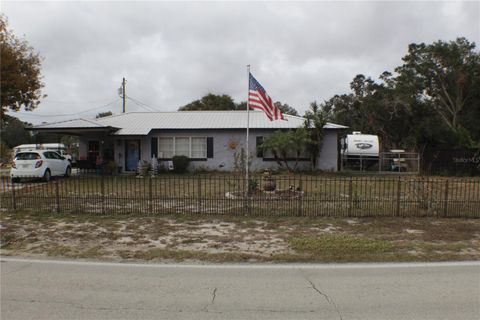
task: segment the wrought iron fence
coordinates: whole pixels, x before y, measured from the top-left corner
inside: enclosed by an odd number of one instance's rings
[[[214,174],[202,175],[174,175],[166,174],[153,177],[117,176],[73,176],[69,178],[57,178],[48,182],[30,180],[14,183],[7,177],[0,177],[0,203],[3,211],[29,211],[66,213],[127,214],[131,213],[152,214],[176,213],[287,216],[370,217],[415,217],[419,216],[480,218],[480,178],[434,178],[410,176],[378,176],[356,177],[299,175],[285,176],[272,176],[277,188],[273,191],[264,191],[265,177],[255,175],[248,185],[243,176]]]

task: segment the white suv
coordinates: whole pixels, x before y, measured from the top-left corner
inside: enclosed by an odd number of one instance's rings
[[[71,175],[71,166],[69,161],[58,153],[54,151],[46,151],[41,150],[37,151],[21,152],[16,154],[12,164],[12,166],[10,174],[12,181],[16,182],[20,180],[20,178],[43,178],[45,181],[49,181],[52,176],[65,176],[67,177]]]

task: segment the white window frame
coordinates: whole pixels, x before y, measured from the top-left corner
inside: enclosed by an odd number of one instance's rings
[[[207,159],[208,153],[208,148],[207,137],[201,136],[191,136],[193,137],[188,137],[190,138],[189,140],[190,150],[189,155],[190,153],[190,158],[195,159]],[[202,157],[198,157],[192,158],[192,140],[193,138],[198,139],[203,139],[204,141],[204,146],[205,150],[204,155],[206,156]]]
[[[163,139],[173,139],[173,156],[176,156],[176,138],[181,138],[183,139],[188,138],[189,144],[189,153],[188,157],[191,159],[207,159],[208,153],[207,137],[205,136],[157,136],[158,153],[163,153],[163,151],[160,147],[160,140]],[[201,138],[205,140],[205,157],[199,158],[192,158],[192,138]],[[172,159],[170,158],[162,157],[165,159]]]
[[[162,159],[171,159],[171,157],[165,157],[164,155],[164,151],[165,150],[161,149],[161,139],[172,139],[172,156],[175,156],[175,142],[174,137],[168,137],[158,136],[157,139],[157,144],[158,154],[162,153]]]

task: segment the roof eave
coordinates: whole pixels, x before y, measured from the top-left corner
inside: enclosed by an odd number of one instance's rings
[[[119,128],[109,126],[107,127],[87,127],[89,128],[83,127],[59,127],[47,128],[35,127],[27,128],[25,129],[31,131],[44,132],[52,133],[75,134],[81,133],[100,132],[108,132],[110,133],[119,130]]]

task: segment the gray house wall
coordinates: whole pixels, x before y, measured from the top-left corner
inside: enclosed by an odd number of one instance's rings
[[[103,138],[110,139],[109,144],[114,146],[114,159],[118,166],[124,168],[125,164],[125,140],[130,139],[137,139],[141,141],[140,153],[141,160],[151,161],[151,137],[213,137],[213,158],[191,161],[190,168],[193,170],[204,170],[231,171],[235,170],[235,153],[239,154],[241,149],[245,147],[245,130],[153,130],[146,136],[111,136]],[[319,157],[317,161],[317,168],[326,171],[337,171],[338,146],[337,141],[337,130],[326,130],[326,132]],[[278,169],[278,164],[272,160],[264,161],[262,157],[257,157],[256,142],[258,136],[267,137],[275,131],[269,130],[250,130],[250,135],[249,148],[251,160],[250,167],[252,171],[262,171],[266,169]],[[79,157],[86,156],[88,140],[101,140],[93,134],[89,134],[89,136],[80,136]],[[297,168],[301,170],[306,170],[310,169],[310,161],[299,161]],[[293,166],[294,161],[288,163]],[[232,148],[235,144],[236,148]]]
[[[209,158],[205,160],[191,161],[190,165],[193,170],[198,169],[226,171],[235,171],[235,154],[240,154],[242,147],[245,151],[245,130],[170,130],[155,130],[149,134],[147,140],[150,141],[151,137],[213,137],[213,158]],[[261,158],[257,157],[256,146],[256,140],[257,136],[267,137],[272,134],[272,130],[250,130],[249,152],[251,160],[250,167],[252,171],[261,171],[267,169],[278,169],[278,164],[274,161],[265,161]],[[309,161],[299,162],[298,168],[304,170],[309,168]],[[141,152],[146,156],[150,156],[150,149],[145,153]],[[236,148],[232,149],[233,144],[236,144]]]
[[[325,171],[338,171],[338,158],[339,154],[338,145],[338,130],[327,130],[323,140],[321,150],[319,155],[317,158],[317,169]]]

